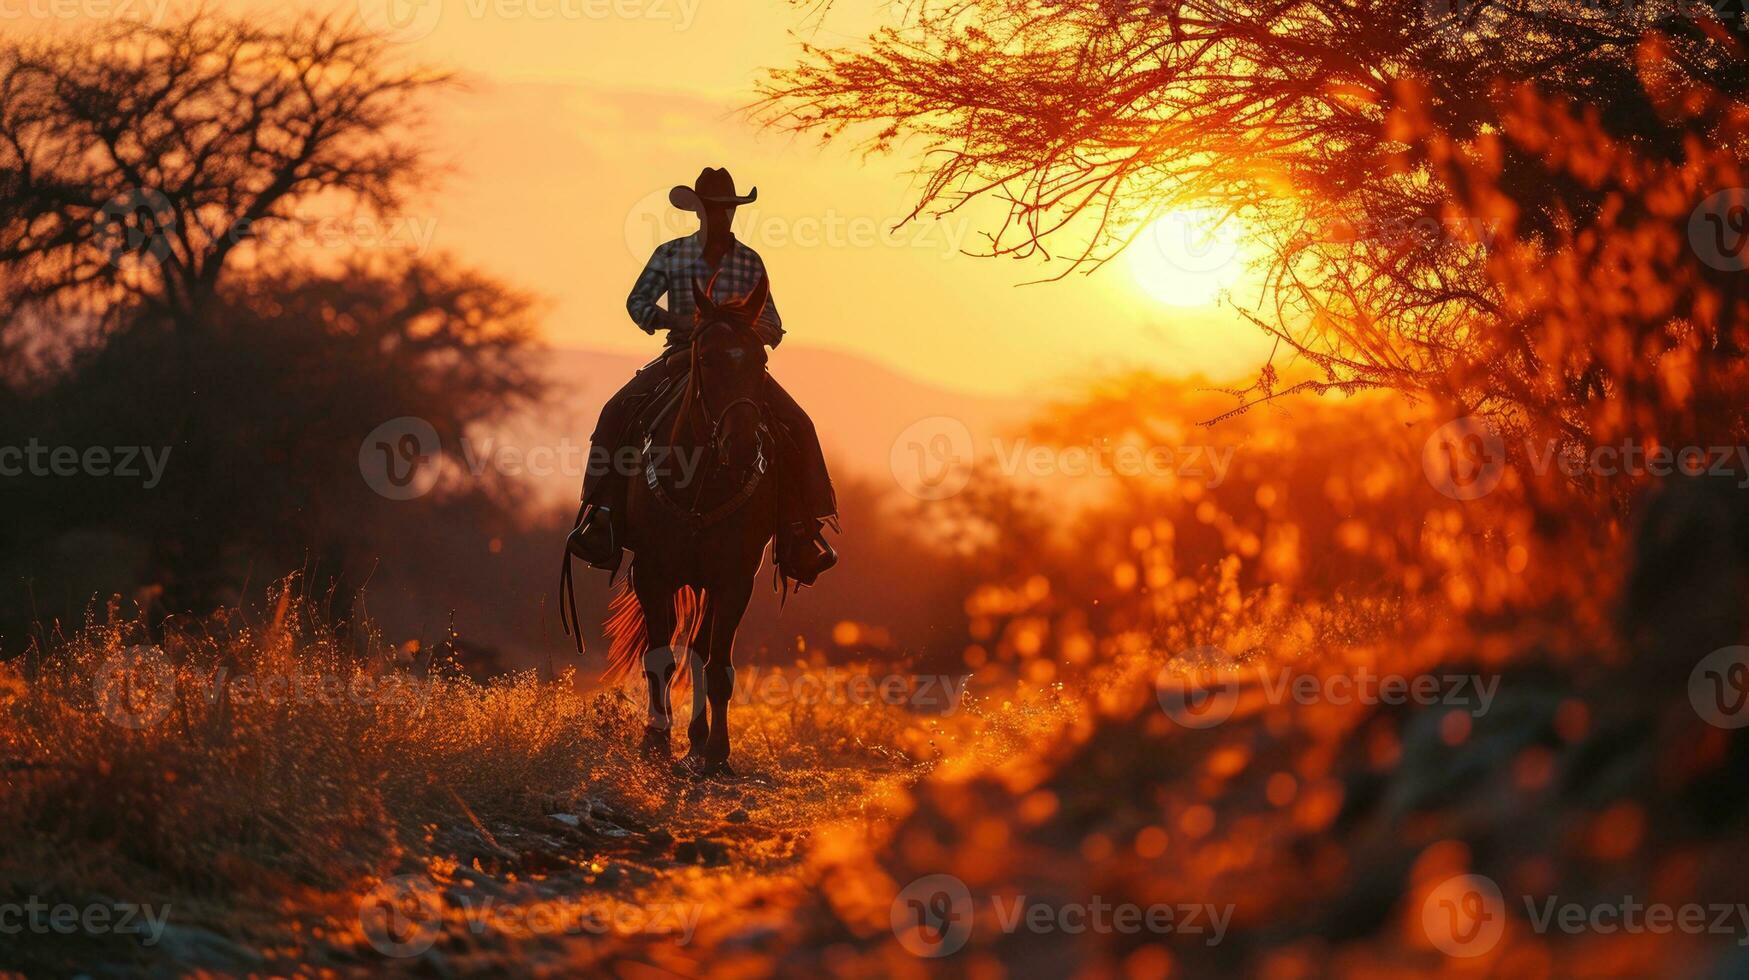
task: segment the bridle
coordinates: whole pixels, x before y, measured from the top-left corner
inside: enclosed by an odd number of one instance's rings
[[[731,515],[751,499],[769,469],[766,447],[771,437],[763,406],[751,396],[741,396],[730,401],[717,412],[712,412],[703,385],[702,371],[699,362],[699,347],[707,331],[718,324],[739,330],[739,325],[725,319],[700,328],[693,339],[688,397],[683,400],[682,411],[694,404],[709,426],[709,433],[704,445],[711,455],[710,467],[698,476],[698,492],[690,506],[678,503],[660,481],[652,451],[654,443],[653,431],[646,433],[642,449],[644,460],[643,474],[647,488],[658,501],[678,515],[693,534],[717,523]],[[712,474],[726,463],[726,448],[722,442],[724,424],[735,410],[743,407],[752,409],[758,418],[755,429],[756,449],[755,458],[746,478],[736,492],[722,503],[706,511],[699,511],[699,502]]]

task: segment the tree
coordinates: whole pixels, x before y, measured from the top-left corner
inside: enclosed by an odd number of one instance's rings
[[[232,601],[245,581],[262,583],[301,565],[345,581],[442,504],[459,501],[478,513],[510,514],[514,502],[485,482],[386,511],[361,471],[360,448],[376,426],[416,416],[439,436],[442,457],[460,462],[463,433],[538,395],[541,386],[528,362],[532,299],[446,257],[348,250],[313,253],[297,230],[329,216],[388,219],[430,176],[417,135],[420,97],[444,76],[395,64],[384,42],[346,22],[305,16],[274,24],[199,13],[166,27],[132,23],[46,40],[0,41],[0,350],[23,361],[0,364],[0,428],[55,447],[146,447],[169,460],[151,483],[86,475],[0,481],[0,509],[22,517],[0,528],[8,591],[26,578],[57,583],[71,602],[134,585],[163,586],[163,608],[181,611]],[[472,524],[451,534],[483,550],[485,528]],[[24,617],[0,606],[0,622]]]
[[[1673,90],[1699,85],[1739,108],[1748,89],[1740,2],[1714,11],[1677,0],[1622,6],[1563,0],[1385,3],[1374,0],[1063,0],[964,0],[916,9],[904,26],[882,30],[859,49],[807,47],[800,65],[771,73],[758,111],[769,124],[834,137],[856,132],[869,150],[886,151],[915,138],[925,147],[928,177],[916,213],[955,210],[980,197],[1001,200],[1008,217],[990,236],[989,255],[1041,256],[1063,243],[1069,271],[1090,271],[1128,243],[1148,219],[1180,206],[1212,207],[1246,222],[1270,253],[1267,298],[1252,320],[1314,369],[1294,390],[1390,389],[1427,394],[1519,429],[1549,402],[1540,392],[1552,386],[1564,404],[1607,396],[1582,374],[1554,377],[1527,337],[1536,330],[1506,298],[1488,265],[1493,235],[1510,219],[1517,241],[1550,248],[1581,233],[1603,212],[1611,188],[1568,178],[1512,141],[1495,139],[1520,88],[1530,85],[1586,105],[1599,134],[1658,164],[1681,161],[1697,138],[1718,145],[1724,118],[1674,117],[1659,106]],[[1468,210],[1455,160],[1429,155],[1434,148],[1459,156],[1498,151],[1495,209]],[[1273,362],[1247,396],[1278,395]],[[1654,39],[1662,51],[1650,78],[1642,55]],[[1575,439],[1585,434],[1573,419],[1555,419]]]
[[[79,324],[110,324],[126,309],[162,313],[180,332],[201,332],[226,276],[275,224],[295,220],[301,204],[390,211],[422,176],[420,149],[408,136],[418,119],[416,95],[443,80],[440,74],[393,64],[382,40],[346,21],[306,16],[281,27],[199,13],[166,26],[122,20],[97,34],[0,41],[0,276],[7,282],[0,317],[14,326],[68,330]]]

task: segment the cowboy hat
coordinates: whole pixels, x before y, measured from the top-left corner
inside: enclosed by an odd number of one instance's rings
[[[746,196],[737,196],[733,178],[726,169],[707,167],[701,171],[692,188],[679,184],[669,191],[670,204],[680,210],[697,212],[702,211],[705,205],[727,206],[731,207],[754,202],[757,197],[757,187],[752,188]]]

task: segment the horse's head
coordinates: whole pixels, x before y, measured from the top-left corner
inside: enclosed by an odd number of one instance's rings
[[[740,479],[765,460],[767,437],[763,422],[764,380],[768,360],[764,344],[753,328],[769,299],[769,285],[763,278],[748,297],[732,303],[717,303],[710,298],[707,289],[694,282],[694,297],[697,310],[691,348],[692,369],[691,392],[694,419],[701,418],[709,427],[709,438],[718,460]]]

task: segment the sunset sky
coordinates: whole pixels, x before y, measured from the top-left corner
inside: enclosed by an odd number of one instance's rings
[[[437,198],[412,205],[411,223],[430,230],[431,246],[488,269],[544,298],[544,328],[555,345],[653,354],[656,342],[636,331],[623,310],[625,296],[653,245],[697,227],[665,202],[669,186],[692,181],[702,165],[727,166],[742,187],[758,185],[761,199],[738,216],[737,233],[766,257],[789,342],[863,355],[933,384],[991,394],[1037,394],[1112,367],[1143,366],[1169,373],[1243,374],[1259,365],[1265,345],[1232,311],[1215,308],[1193,276],[1184,306],[1160,301],[1185,291],[1172,284],[1145,289],[1138,275],[1172,275],[1172,265],[1147,254],[1054,284],[1019,285],[1056,271],[1035,263],[967,257],[994,222],[988,209],[880,234],[915,201],[914,156],[861,157],[851,145],[821,147],[815,139],[759,130],[742,116],[761,68],[793,62],[802,35],[822,44],[864,37],[902,5],[866,0],[839,0],[828,13],[778,0],[362,0],[355,7],[373,24],[405,24],[402,45],[410,58],[460,71],[465,88],[442,95],[431,137],[449,173]],[[228,5],[282,17],[287,4],[233,0]],[[780,350],[772,370],[784,371]]]

